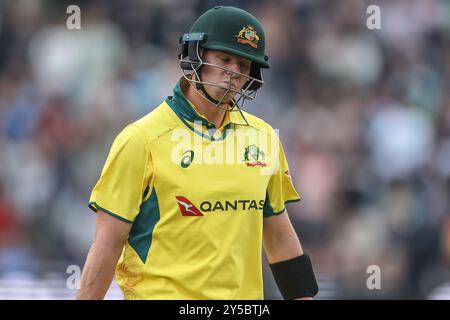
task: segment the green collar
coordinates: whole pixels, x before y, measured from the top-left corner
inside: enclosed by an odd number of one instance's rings
[[[192,123],[196,122],[201,124],[209,129],[211,128],[215,128],[215,125],[205,118],[197,113],[198,112],[194,109],[186,98],[181,88],[181,79],[175,86],[173,91],[174,95],[172,100],[174,101],[173,106],[178,110],[174,110],[177,114]]]
[[[205,118],[199,115],[193,107],[186,98],[181,88],[180,80],[177,84],[174,89],[174,95],[167,97],[166,102],[169,106],[183,123],[191,130],[195,133],[208,140],[214,141],[226,139],[225,138],[232,123],[227,124],[224,129],[223,134],[218,138],[214,138],[214,133],[212,133],[216,131],[214,124],[210,122]],[[200,124],[207,129],[206,132],[200,131],[194,128],[196,123]]]

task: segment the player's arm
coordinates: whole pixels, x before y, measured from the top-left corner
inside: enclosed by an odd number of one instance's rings
[[[119,220],[98,209],[96,216],[96,227],[94,241],[89,251],[82,274],[80,288],[77,292],[77,299],[83,300],[98,299],[103,299],[110,285],[115,272],[115,268],[122,252],[124,244],[128,237],[132,224]]]
[[[263,233],[263,243],[266,255],[271,264],[296,257],[302,255],[303,251],[300,242],[288,216],[286,209],[282,214],[276,215],[270,217],[264,218]]]
[[[283,213],[264,218],[263,233],[263,246],[277,284],[284,297],[310,299],[316,294],[318,289],[314,274],[308,256],[304,254],[300,241],[292,225],[286,210]]]

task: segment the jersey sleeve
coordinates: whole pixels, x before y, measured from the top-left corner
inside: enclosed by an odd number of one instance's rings
[[[266,197],[263,209],[263,214],[264,218],[283,213],[285,209],[285,204],[291,202],[296,202],[301,200],[292,182],[287,161],[285,155],[281,141],[278,139],[278,148],[277,152],[278,156],[278,164],[277,168],[269,181],[266,193]]]
[[[121,220],[131,223],[135,220],[148,185],[149,180],[152,173],[151,156],[149,147],[137,128],[132,126],[128,126],[117,136],[113,143],[99,179],[92,191],[89,202],[89,207],[96,212],[99,209]]]

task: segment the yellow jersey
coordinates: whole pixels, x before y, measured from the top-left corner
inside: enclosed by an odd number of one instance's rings
[[[286,202],[298,201],[299,197],[292,183],[287,162],[278,135],[270,125],[247,112],[227,111],[222,126],[217,129],[185,98],[183,91],[188,84],[183,78],[175,87],[173,96],[169,97],[150,113],[124,128],[114,141],[100,177],[91,194],[89,205],[94,211],[101,210],[133,225],[116,269],[116,280],[126,299],[263,299],[262,252],[263,218],[284,212]]]

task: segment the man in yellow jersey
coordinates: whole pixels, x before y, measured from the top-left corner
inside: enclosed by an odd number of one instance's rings
[[[232,7],[214,7],[203,14],[195,21],[189,33],[181,36],[179,58],[183,75],[170,96],[149,114],[124,128],[115,139],[99,179],[92,192],[89,205],[97,214],[95,239],[87,257],[77,298],[82,299],[103,299],[114,275],[126,299],[263,299],[262,247],[267,255],[276,283],[285,299],[309,299],[317,295],[318,289],[310,259],[304,252],[289,219],[285,206],[287,202],[299,201],[299,197],[292,183],[283,149],[275,130],[268,123],[240,109],[246,100],[254,99],[263,82],[261,69],[270,67],[265,51],[265,36],[261,25],[257,19],[246,11]]]

